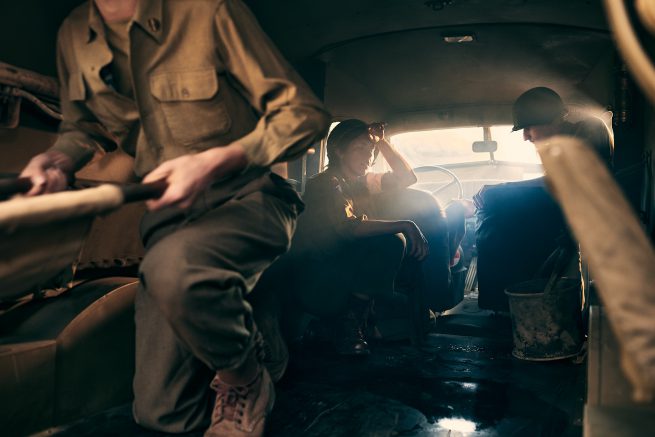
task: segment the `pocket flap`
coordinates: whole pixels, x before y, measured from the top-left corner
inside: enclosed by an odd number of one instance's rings
[[[151,92],[160,102],[208,100],[215,96],[218,91],[218,82],[216,72],[213,68],[209,69],[194,71],[172,72],[161,73],[153,75],[150,79],[150,84]]]

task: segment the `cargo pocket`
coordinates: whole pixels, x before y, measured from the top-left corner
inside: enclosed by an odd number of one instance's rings
[[[174,140],[181,145],[188,146],[227,132],[230,128],[231,122],[219,89],[219,83],[215,69],[210,68],[203,70],[159,73],[151,76],[150,83],[151,93],[159,102]]]

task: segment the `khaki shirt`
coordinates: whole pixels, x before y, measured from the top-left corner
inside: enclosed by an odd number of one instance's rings
[[[98,149],[110,151],[121,145],[135,158],[135,174],[143,176],[163,162],[176,157],[238,142],[245,150],[251,167],[264,167],[299,156],[328,130],[329,118],[321,103],[284,59],[261,29],[249,9],[239,0],[149,0],[139,2],[129,31],[131,74],[135,100],[117,93],[103,78],[113,56],[107,42],[103,22],[93,2],[88,2],[75,9],[62,24],[58,37],[58,61],[63,119],[58,140],[53,147],[74,159],[77,169],[89,161]]]
[[[343,248],[344,242],[353,242],[356,238],[355,229],[360,222],[372,218],[377,218],[378,213],[373,196],[380,194],[383,190],[377,190],[378,183],[371,184],[371,180],[380,179],[384,175],[380,173],[369,173],[350,182],[346,181],[342,174],[338,169],[330,167],[325,171],[318,174],[308,180],[303,199],[306,205],[305,211],[299,219],[292,246],[294,251],[310,256],[335,254]]]

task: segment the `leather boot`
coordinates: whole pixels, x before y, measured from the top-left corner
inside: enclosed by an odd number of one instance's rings
[[[266,419],[272,410],[275,398],[275,393],[273,383],[267,369],[261,365],[259,371],[253,381],[246,385],[240,386],[225,385],[216,374],[211,384],[211,388],[215,390],[217,394],[210,426],[203,436],[208,437],[258,437],[263,435]]]
[[[353,297],[350,301],[348,311],[345,317],[339,319],[337,328],[335,331],[336,336],[335,341],[335,345],[338,353],[344,355],[366,355],[370,354],[370,349],[366,337],[367,320],[372,301]]]

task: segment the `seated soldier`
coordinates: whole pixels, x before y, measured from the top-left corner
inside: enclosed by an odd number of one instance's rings
[[[557,135],[566,135],[575,137],[588,143],[611,169],[614,149],[612,133],[601,119],[596,117],[588,117],[576,123],[571,122],[567,120],[568,112],[560,96],[550,88],[544,87],[536,87],[525,92],[517,98],[513,106],[514,125],[512,131],[523,130],[523,139],[533,143],[547,139]]]
[[[386,139],[382,124],[367,125],[363,121],[352,119],[341,122],[331,133],[327,141],[328,169],[309,180],[304,197],[306,209],[300,221],[291,251],[300,281],[294,292],[306,311],[320,317],[338,319],[335,334],[337,350],[344,354],[367,354],[366,327],[374,298],[378,301],[391,298],[394,293],[394,285],[405,288],[419,287],[429,307],[437,306],[439,294],[447,291],[449,278],[447,226],[443,210],[430,194],[406,188],[417,180],[410,166]],[[389,164],[391,171],[386,173],[373,173],[368,171],[378,151]]]
[[[568,231],[560,209],[548,191],[544,177],[483,187],[474,198],[477,209],[477,232],[479,299],[479,307],[503,311],[508,309],[504,289],[511,284],[532,279],[546,259],[557,247],[556,237]],[[610,130],[600,118],[588,117],[574,123],[568,120],[568,112],[560,96],[550,88],[536,87],[521,94],[513,105],[514,131],[523,130],[523,140],[535,143],[560,135],[572,136],[586,142],[610,169],[612,168],[613,140]]]

